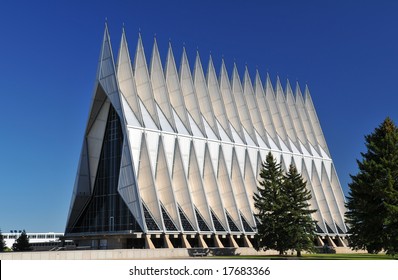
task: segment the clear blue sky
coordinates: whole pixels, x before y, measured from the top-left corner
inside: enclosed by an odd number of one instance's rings
[[[4,0],[0,8],[0,199],[0,228],[4,232],[14,229],[25,229],[29,231],[64,231],[86,122],[88,114],[104,27],[104,22],[107,17],[114,51],[118,50],[122,27],[124,23],[131,51],[135,50],[139,29],[141,29],[146,55],[150,55],[155,33],[163,61],[166,57],[168,41],[171,40],[178,65],[184,43],[192,65],[197,47],[206,68],[210,51],[218,70],[223,55],[229,72],[235,60],[241,74],[246,63],[252,75],[257,67],[264,78],[268,71],[274,83],[278,74],[284,85],[287,78],[293,83],[298,80],[302,88],[307,82],[343,188],[346,193],[350,175],[357,172],[356,160],[364,149],[364,135],[370,133],[387,115],[398,123],[398,93],[397,89],[398,67],[398,1],[246,1],[242,0],[222,1],[212,0],[190,1],[129,1],[125,0],[91,1],[18,1]]]

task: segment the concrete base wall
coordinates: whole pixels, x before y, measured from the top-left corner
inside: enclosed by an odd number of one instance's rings
[[[140,259],[180,259],[191,258],[187,249],[185,248],[171,249],[164,248],[160,249],[125,249],[103,250],[86,250],[64,251],[31,252],[16,252],[0,253],[0,260],[117,260]],[[240,248],[236,248],[234,252],[237,255],[278,255],[278,252],[273,250],[263,251],[257,251],[253,248],[246,248],[242,247]],[[336,253],[366,253],[366,251],[354,251],[346,247],[335,247]],[[289,256],[293,252],[288,252]]]
[[[182,248],[180,249],[126,249],[104,250],[61,251],[53,252],[20,252],[0,253],[0,260],[105,260],[115,260],[138,259],[161,259],[184,258],[190,258],[187,249]]]

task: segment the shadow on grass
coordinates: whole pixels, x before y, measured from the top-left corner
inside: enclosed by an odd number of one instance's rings
[[[241,256],[217,257],[213,258],[218,258],[241,259],[264,259],[271,260],[398,260],[398,256],[393,257],[393,256],[382,254],[324,254],[306,254],[301,257],[298,257],[294,255],[281,255],[283,256],[275,255],[264,255],[260,256],[256,255],[248,256],[243,255]]]

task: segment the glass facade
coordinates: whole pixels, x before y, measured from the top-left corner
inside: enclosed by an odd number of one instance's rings
[[[231,231],[235,232],[239,232],[239,230],[235,223],[233,221],[228,212],[226,210],[226,214],[229,227]]]
[[[166,230],[173,231],[177,231],[177,228],[167,212],[163,205],[161,205],[162,214],[163,218],[163,220]]]
[[[71,231],[73,233],[80,233],[85,232],[89,233],[106,232],[122,232],[131,230],[134,231],[143,232],[130,212],[117,190],[120,170],[121,157],[123,144],[123,135],[119,118],[114,108],[110,106],[99,164],[94,187],[93,193],[89,202],[86,206],[77,222]]]
[[[198,223],[198,224],[200,231],[206,231],[210,232],[211,231],[207,224],[197,209],[195,207],[195,212]]]
[[[245,218],[241,212],[240,217],[241,215],[241,219],[245,232],[254,232],[254,231]]]
[[[148,230],[152,230],[156,231],[160,230],[157,224],[147,208],[143,202],[143,208],[144,214],[146,225]]]
[[[221,223],[218,219],[214,212],[211,209],[211,214],[214,226],[214,229],[215,227],[216,231],[220,231],[221,232],[226,231],[224,227],[223,227]]]
[[[184,213],[180,207],[178,207],[181,223],[184,231],[194,231],[194,229],[191,223]]]

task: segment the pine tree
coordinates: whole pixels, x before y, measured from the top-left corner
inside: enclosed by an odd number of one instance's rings
[[[390,118],[386,118],[382,124],[378,127],[369,135],[365,136],[366,153],[361,153],[362,161],[357,160],[359,171],[357,175],[351,177],[352,181],[349,185],[350,190],[346,205],[348,209],[346,216],[346,221],[349,227],[350,241],[350,246],[354,249],[364,249],[371,253],[377,253],[384,249],[390,254],[394,254],[398,253],[398,129]]]
[[[301,256],[301,251],[314,251],[314,245],[313,241],[315,238],[315,221],[312,221],[311,214],[318,210],[309,210],[310,205],[308,201],[312,198],[311,192],[306,187],[306,183],[298,172],[295,166],[291,163],[283,185],[283,192],[286,197],[286,200],[288,212],[286,213],[287,217],[287,222],[285,227],[288,232],[289,239],[292,243],[288,248],[297,251],[297,256]]]
[[[0,252],[1,252],[5,251],[6,247],[6,242],[5,244],[4,235],[3,237],[2,233],[0,229]]]
[[[256,237],[258,249],[268,250],[271,249],[277,250],[281,254],[288,250],[289,242],[286,229],[284,227],[286,218],[284,214],[287,212],[286,205],[283,194],[281,192],[283,181],[283,175],[280,164],[278,164],[270,152],[266,158],[265,162],[262,164],[262,168],[260,173],[261,181],[259,182],[260,186],[258,189],[259,194],[254,195],[255,206],[258,211],[257,217],[260,222],[258,225]]]
[[[12,248],[13,251],[28,251],[32,250],[31,245],[30,247],[29,239],[24,229],[23,231],[19,237],[17,239],[13,245]]]

